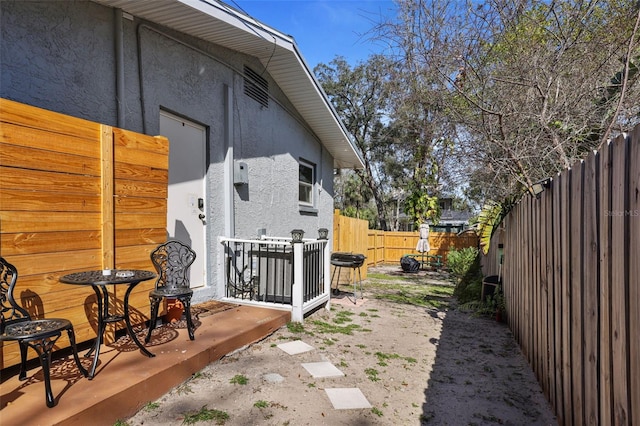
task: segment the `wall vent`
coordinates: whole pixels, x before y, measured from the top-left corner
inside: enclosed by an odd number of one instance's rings
[[[268,88],[268,81],[262,77],[249,67],[244,66],[244,93],[251,98],[260,103],[263,107],[267,108],[269,103]]]

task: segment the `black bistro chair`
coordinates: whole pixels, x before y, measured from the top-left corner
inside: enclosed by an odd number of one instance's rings
[[[179,241],[173,240],[160,245],[152,252],[150,256],[158,275],[154,289],[149,294],[151,309],[151,316],[148,333],[145,340],[147,344],[150,340],[152,331],[156,324],[160,302],[165,298],[175,298],[181,301],[184,307],[187,322],[187,326],[190,339],[194,340],[194,328],[190,308],[193,291],[190,287],[189,268],[196,258],[196,254],[191,248]]]
[[[27,351],[29,347],[35,350],[38,354],[44,376],[46,405],[53,408],[56,404],[51,388],[50,379],[51,352],[63,331],[67,332],[76,364],[83,375],[87,377],[88,373],[81,363],[77,353],[74,330],[72,324],[69,320],[60,318],[32,319],[28,312],[17,303],[13,295],[18,276],[17,269],[0,256],[0,272],[1,320],[0,341],[17,341],[19,345],[21,360],[19,380],[26,380]]]

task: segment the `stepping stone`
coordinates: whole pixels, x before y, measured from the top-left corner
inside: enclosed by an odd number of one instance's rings
[[[299,340],[295,340],[297,341],[293,341],[277,345],[277,347],[290,355],[295,355],[301,353],[307,352],[315,348]]]
[[[339,377],[344,376],[344,373],[342,372],[330,362],[316,362],[312,363],[303,363],[302,366],[315,378],[335,377]]]
[[[359,388],[327,388],[325,391],[333,405],[334,409],[354,409],[371,408],[371,405],[363,394]]]
[[[284,382],[284,378],[280,375],[276,373],[269,373],[262,376],[263,380],[268,383],[279,383]]]

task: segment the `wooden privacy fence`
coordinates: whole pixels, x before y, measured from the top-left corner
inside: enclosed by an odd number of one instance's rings
[[[502,232],[490,246],[493,251],[498,249],[498,242],[504,242],[504,291],[507,304],[508,323],[535,373],[561,425],[608,424],[626,425],[640,424],[640,126],[628,137],[620,137],[572,168],[555,177],[537,199],[527,195],[505,218]]]
[[[58,280],[63,274],[94,269],[117,268],[154,270],[148,255],[158,244],[166,240],[166,232],[169,144],[167,138],[148,136],[36,108],[0,98],[0,255],[16,266],[19,274],[16,296],[34,317],[65,317],[73,322],[78,342],[89,340],[96,337],[96,301],[93,289],[62,284]],[[148,319],[148,292],[155,282],[148,281],[140,284],[130,298],[132,317],[136,324]],[[19,363],[19,352],[16,343],[3,343],[0,355],[0,369]],[[112,294],[116,303],[122,303],[124,289],[116,288]],[[57,344],[68,345],[67,339],[60,339]]]
[[[384,255],[384,262],[389,263],[399,263],[401,258],[405,254],[418,254],[416,248],[419,238],[419,232],[383,232],[382,246]],[[447,255],[452,248],[459,249],[470,247],[478,247],[478,237],[474,234],[469,233],[458,235],[456,233],[440,232],[429,232],[429,241],[430,249],[429,254],[442,256],[443,261],[446,265]],[[379,247],[374,248],[379,250]]]
[[[367,258],[366,266],[374,266],[381,263],[399,263],[401,258],[405,254],[417,254],[416,248],[419,238],[419,232],[399,232],[372,230],[368,228],[368,221],[341,216],[338,209],[334,212],[333,251],[342,251],[366,254]],[[429,254],[442,256],[445,263],[449,251],[454,248],[478,247],[478,237],[474,234],[466,234],[458,235],[453,233],[439,232],[430,232],[429,237],[430,249]]]
[[[341,216],[339,210],[335,210],[333,224],[333,252],[349,252],[367,255],[367,262],[370,262],[367,233],[368,231],[368,221],[349,217]],[[354,271],[349,271],[345,268],[341,268],[341,272],[340,283],[344,279],[350,278],[344,274],[350,272],[353,274]],[[367,278],[367,268],[362,266],[361,271],[362,279]]]

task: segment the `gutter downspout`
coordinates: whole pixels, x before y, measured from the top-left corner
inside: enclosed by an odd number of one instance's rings
[[[224,115],[223,121],[224,129],[223,191],[223,214],[224,232],[223,236],[227,238],[233,238],[235,234],[234,200],[233,173],[234,160],[233,141],[233,88],[225,84],[223,89]],[[217,293],[220,295],[225,295],[226,289],[225,270],[226,258],[232,254],[227,249],[218,251],[217,286]]]
[[[116,101],[117,123],[117,128],[125,128],[125,123],[124,104],[125,98],[124,77],[125,73],[124,68],[124,47],[123,22],[123,13],[122,9],[114,9],[114,32],[116,72]]]
[[[234,202],[233,198],[234,194],[233,178],[234,168],[233,123],[233,88],[225,84],[224,87],[224,132],[225,146],[224,169],[223,185],[224,199],[224,236],[228,238],[235,238],[235,229]]]

